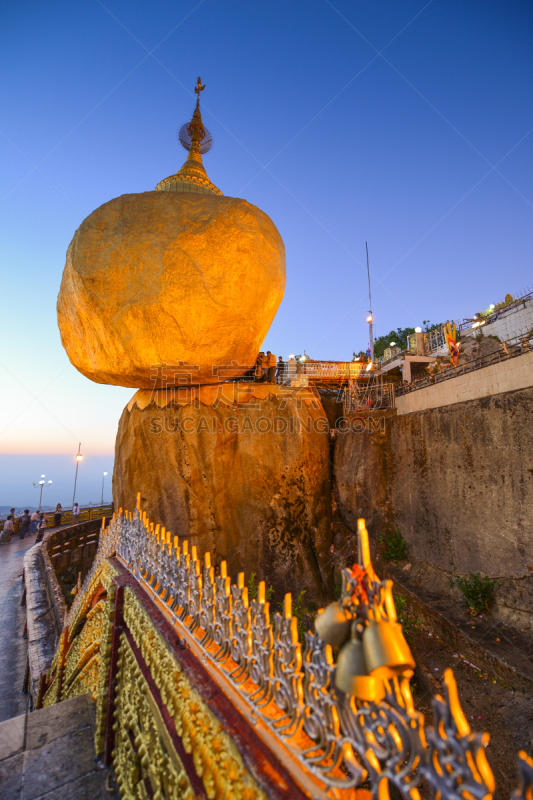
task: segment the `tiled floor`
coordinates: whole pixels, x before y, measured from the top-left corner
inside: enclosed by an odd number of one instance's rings
[[[34,545],[35,536],[21,540],[17,537],[8,544],[0,544],[0,639],[2,643],[0,650],[0,722],[25,713],[28,705],[28,696],[22,693],[27,657],[27,640],[23,637],[25,622],[25,610],[20,604],[23,592],[22,574],[23,570],[23,558],[27,550]]]
[[[119,798],[118,793],[109,772],[94,755],[94,703],[87,694],[44,709],[0,723],[0,797],[16,800],[97,800]]]

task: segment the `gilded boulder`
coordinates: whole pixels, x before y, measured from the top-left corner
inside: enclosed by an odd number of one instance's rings
[[[253,364],[283,296],[285,283],[285,249],[277,227],[263,211],[241,199],[213,195],[161,191],[123,195],[99,207],[82,222],[69,246],[57,306],[62,342],[73,365],[85,376],[98,383],[144,388],[185,382],[202,384],[217,383],[221,372],[217,367],[231,367],[223,373],[242,374]]]

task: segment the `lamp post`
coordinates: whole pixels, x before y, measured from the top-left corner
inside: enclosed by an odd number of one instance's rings
[[[73,496],[72,507],[74,507],[76,490],[77,478],[79,463],[83,460],[83,456],[80,451],[81,449],[81,441],[79,444],[78,453],[76,456],[76,467],[75,476],[74,491]]]
[[[39,486],[40,488],[40,496],[38,512],[42,511],[41,510],[42,500],[42,495],[43,489],[45,485],[49,487],[52,484],[52,480],[49,480],[47,484],[45,480],[45,475],[43,474],[40,479],[38,483],[34,482],[32,483],[35,487]]]
[[[375,362],[374,361],[374,349],[373,326],[373,317],[371,301],[371,289],[370,278],[369,263],[368,244],[366,241],[367,268],[368,281],[369,291],[369,314],[367,317],[367,321],[369,324],[370,352],[371,363]]]
[[[106,477],[108,473],[107,472],[103,472],[102,486],[101,503],[102,507],[103,505],[104,487],[105,475]]]

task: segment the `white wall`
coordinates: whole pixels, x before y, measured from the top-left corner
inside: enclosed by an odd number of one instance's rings
[[[429,387],[411,392],[396,398],[396,406],[398,415],[444,406],[533,386],[533,351],[514,358],[473,371],[464,375],[449,379]]]

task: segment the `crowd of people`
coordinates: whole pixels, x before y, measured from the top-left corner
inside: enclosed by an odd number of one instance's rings
[[[275,383],[278,375],[284,367],[284,363],[281,356],[279,357],[279,361],[276,360],[276,356],[269,351],[265,354],[262,350],[258,355],[256,362],[254,376],[256,382],[262,382]]]
[[[41,542],[44,532],[48,524],[48,517],[44,511],[34,511],[31,515],[29,509],[25,509],[23,514],[19,517],[16,516],[16,509],[12,508],[3,525],[3,530],[0,536],[0,543],[9,543],[14,536],[18,533],[19,539],[22,540],[27,536],[36,536],[36,542]],[[62,517],[64,512],[60,503],[58,503],[53,513],[54,519],[54,527],[60,527]],[[73,524],[79,523],[80,513],[79,503],[75,503],[72,512],[72,520]]]
[[[269,351],[265,354],[262,350],[257,357],[255,368],[248,373],[248,377],[256,382],[278,383],[282,383],[295,376],[301,371],[301,362],[295,360],[292,355],[286,363],[280,355],[276,360],[276,356]]]

